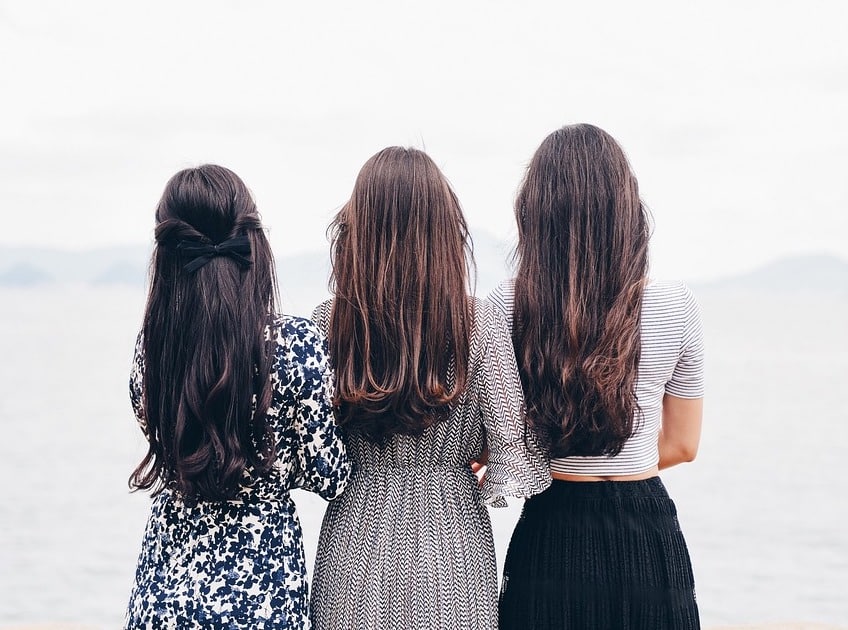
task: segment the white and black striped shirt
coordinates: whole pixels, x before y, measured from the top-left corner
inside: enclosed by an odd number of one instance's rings
[[[641,473],[657,465],[659,460],[658,438],[661,427],[662,403],[664,394],[690,399],[702,398],[704,391],[703,356],[703,334],[699,307],[691,291],[681,282],[665,282],[651,281],[646,287],[643,300],[641,324],[641,353],[635,395],[642,415],[633,434],[617,456],[568,457],[551,460],[551,471],[560,473],[597,476],[627,475]],[[511,328],[514,296],[514,281],[510,280],[502,283],[487,297],[504,316]]]

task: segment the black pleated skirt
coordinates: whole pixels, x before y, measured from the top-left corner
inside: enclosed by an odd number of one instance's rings
[[[589,630],[687,630],[700,628],[690,557],[677,518],[675,506],[658,476],[644,481],[612,482],[568,482],[555,480],[548,490],[527,500],[508,549],[499,603],[500,630],[584,629]]]

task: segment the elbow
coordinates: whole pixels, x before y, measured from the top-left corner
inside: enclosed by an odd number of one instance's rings
[[[693,443],[677,442],[671,443],[667,441],[660,444],[660,468],[665,468],[683,463],[688,463],[694,461],[698,452],[698,443]]]
[[[696,459],[698,451],[698,444],[692,445],[681,445],[679,452],[679,458],[682,463],[687,463],[692,462]]]

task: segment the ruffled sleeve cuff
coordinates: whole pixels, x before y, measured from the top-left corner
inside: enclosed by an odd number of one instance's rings
[[[548,488],[552,481],[549,464],[533,438],[528,434],[526,443],[514,443],[501,448],[490,445],[490,456],[481,490],[482,497],[485,503],[491,507],[507,507],[506,497],[513,497],[525,499],[542,492]]]

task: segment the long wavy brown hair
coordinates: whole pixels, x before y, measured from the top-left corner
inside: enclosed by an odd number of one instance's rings
[[[268,471],[274,462],[275,443],[265,415],[272,397],[270,376],[272,352],[264,332],[276,309],[276,285],[273,257],[250,191],[236,174],[223,167],[209,164],[180,171],[169,180],[156,210],[155,247],[151,264],[151,284],[143,322],[143,406],[149,445],[147,453],[130,478],[130,487],[158,492],[167,487],[178,491],[186,500],[226,500],[235,496],[247,470],[253,477]],[[191,268],[192,248],[208,248],[234,238],[249,244],[240,259],[216,255],[196,269]]]
[[[588,123],[563,127],[549,135],[534,154],[518,194],[515,207],[519,238],[517,246],[513,338],[527,404],[528,421],[552,457],[612,455],[619,453],[640,418],[635,389],[640,352],[640,323],[643,294],[648,265],[649,217],[639,196],[638,183],[620,146],[608,133]]]
[[[360,170],[350,199],[339,212],[330,228],[333,242],[333,273],[334,297],[328,337],[336,375],[336,400],[340,425],[379,443],[394,434],[417,434],[445,417],[465,388],[468,376],[470,302],[467,295],[472,256],[468,231],[458,199],[436,164],[423,152],[412,148],[388,147],[370,158]]]

